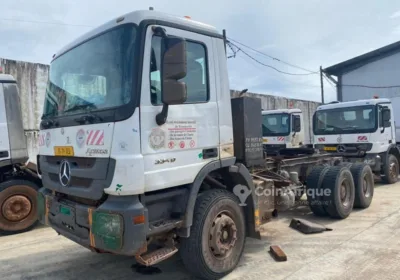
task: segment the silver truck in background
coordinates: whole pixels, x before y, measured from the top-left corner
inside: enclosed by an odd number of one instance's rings
[[[18,87],[15,79],[10,75],[0,74],[0,234],[5,234],[16,233],[30,230],[37,222],[37,205],[36,201],[37,191],[41,187],[41,182],[36,174],[35,165],[28,162],[28,154],[26,140],[23,127]]]

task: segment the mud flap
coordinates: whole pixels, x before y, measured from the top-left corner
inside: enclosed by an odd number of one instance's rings
[[[262,180],[257,179],[253,179],[255,190],[255,211],[254,216],[255,214],[255,220],[256,230],[259,231],[261,226],[269,222],[273,215],[275,209],[274,186],[274,181],[266,179]]]
[[[302,219],[297,219],[293,218],[290,224],[290,227],[299,231],[306,234],[318,233],[326,231],[332,231],[332,229],[330,228],[328,228],[320,224],[315,223]]]

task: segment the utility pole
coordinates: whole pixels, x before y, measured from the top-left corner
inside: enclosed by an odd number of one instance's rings
[[[323,73],[322,66],[320,66],[320,75],[321,91],[321,101],[323,105],[324,103],[324,93],[323,78]]]

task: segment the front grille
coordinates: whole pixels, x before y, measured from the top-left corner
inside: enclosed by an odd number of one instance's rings
[[[88,199],[99,201],[102,197],[104,193],[104,189],[109,187],[111,184],[115,168],[115,160],[108,158],[94,158],[72,157],[40,156],[40,160],[39,160],[42,172],[42,181],[45,188],[64,194],[79,198]],[[66,186],[62,185],[60,181],[60,169],[62,161],[68,161],[70,168],[69,173],[70,179]]]
[[[73,157],[67,157],[63,158],[50,156],[47,156],[46,159],[49,164],[58,166],[61,164],[62,160],[68,160],[72,166],[82,169],[88,169],[93,168],[93,167],[96,163],[96,158]]]

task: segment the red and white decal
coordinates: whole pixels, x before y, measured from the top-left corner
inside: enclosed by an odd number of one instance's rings
[[[318,142],[325,142],[325,137],[319,137],[318,140]]]
[[[285,137],[277,137],[277,141],[284,141],[285,139]]]
[[[46,136],[43,132],[42,134],[39,134],[39,137],[38,142],[39,146],[44,146],[46,141]]]
[[[104,145],[104,130],[88,130],[87,133],[88,135],[86,141],[86,145],[95,146],[99,146]]]
[[[368,140],[367,136],[358,136],[357,141],[358,142],[367,142]]]

